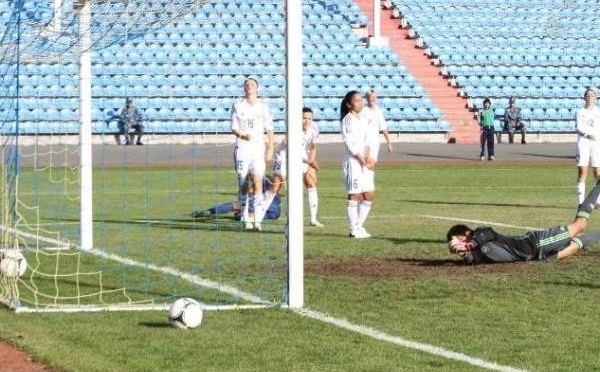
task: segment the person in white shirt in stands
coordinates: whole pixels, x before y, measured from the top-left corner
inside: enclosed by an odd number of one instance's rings
[[[370,90],[366,92],[365,97],[367,102],[367,106],[364,110],[371,115],[371,120],[376,127],[378,132],[382,132],[386,141],[387,145],[387,152],[392,154],[393,150],[393,145],[391,143],[386,120],[382,111],[377,105],[377,94],[374,90]],[[377,138],[379,135],[377,133]]]
[[[585,186],[590,160],[596,180],[600,178],[600,110],[596,105],[597,96],[593,89],[589,88],[584,92],[585,107],[580,109],[576,113],[576,130],[578,135],[577,146],[577,154],[576,158],[578,169],[577,191],[579,203],[583,202],[585,195]]]
[[[349,91],[342,101],[340,107],[341,132],[346,151],[343,162],[344,179],[347,192],[347,212],[350,234],[352,238],[368,238],[372,236],[364,229],[363,225],[370,211],[374,195],[374,171],[375,162],[370,151],[369,146],[372,136],[369,135],[369,118],[363,111],[362,95],[357,91]]]
[[[239,205],[242,210],[242,220],[245,224],[245,229],[261,230],[261,219],[255,216],[264,216],[263,193],[262,186],[267,162],[271,162],[273,155],[273,128],[272,115],[268,105],[258,98],[259,83],[253,78],[246,78],[243,86],[245,94],[244,98],[237,99],[232,108],[231,115],[231,129],[236,138],[236,143],[234,151],[234,158],[235,170],[237,174],[239,187],[238,196]],[[255,196],[253,200],[254,218],[252,222],[248,216],[247,196],[244,187],[247,178],[254,186]],[[266,152],[265,149],[265,132],[266,134]]]
[[[316,158],[317,150],[317,142],[320,131],[318,126],[313,120],[313,113],[312,109],[305,107],[302,114],[303,135],[302,146],[304,150],[303,155],[303,177],[305,186],[307,190],[310,215],[310,226],[323,227],[325,226],[317,220],[318,208],[317,173],[319,166]],[[273,166],[273,183],[269,190],[265,193],[265,208],[268,208],[272,200],[276,196],[287,177],[287,144],[284,139],[278,145],[275,151]]]

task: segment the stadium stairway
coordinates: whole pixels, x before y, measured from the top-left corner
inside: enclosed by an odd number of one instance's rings
[[[412,75],[416,78],[426,91],[427,95],[439,108],[442,112],[443,118],[453,126],[448,139],[460,143],[479,143],[479,127],[472,112],[468,111],[466,99],[459,97],[457,88],[450,86],[447,79],[443,77],[439,68],[433,65],[431,61],[422,49],[417,48],[415,41],[409,37],[407,29],[401,29],[399,20],[392,18],[392,10],[382,9],[381,18],[381,35],[389,39],[390,48],[397,54]],[[372,22],[373,14],[373,0],[354,0]]]

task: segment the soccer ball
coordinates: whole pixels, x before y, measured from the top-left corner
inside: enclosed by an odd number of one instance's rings
[[[183,329],[189,329],[198,327],[201,323],[203,315],[202,309],[200,305],[196,300],[189,298],[180,298],[171,305],[169,312],[169,321],[174,328]]]
[[[25,258],[20,251],[16,251],[10,250],[11,251],[6,251],[0,254],[0,276],[10,279],[15,279],[23,277],[26,271],[27,267],[27,262]]]

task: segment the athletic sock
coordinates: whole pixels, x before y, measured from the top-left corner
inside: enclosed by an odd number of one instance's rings
[[[577,188],[578,200],[579,204],[582,204],[585,198],[585,189],[586,187],[585,182],[578,182],[577,184]]]
[[[353,232],[354,230],[358,225],[358,202],[354,200],[347,200],[347,215],[350,231]]]
[[[264,217],[271,205],[274,199],[276,194],[272,194],[268,191],[263,194],[262,209],[262,211],[260,215],[256,215],[255,219],[257,222],[261,222],[264,218]]]
[[[359,206],[359,213],[358,215],[359,225],[362,226],[366,220],[368,216],[371,209],[372,203],[371,201],[362,200]]]
[[[318,197],[317,188],[310,188],[307,190],[310,215],[310,221],[316,221],[317,217],[318,207]]]
[[[577,212],[576,217],[589,218],[591,213],[595,209],[595,205],[597,201],[600,196],[600,181],[598,181],[594,187],[583,201],[579,206]]]
[[[263,198],[263,194],[256,194],[258,195],[254,195],[253,202],[254,218],[254,222],[257,223],[261,223],[264,216],[265,212],[263,201],[264,197]]]
[[[240,201],[240,208],[242,212],[242,216],[241,219],[242,221],[249,222],[249,199],[247,194],[243,194]]]

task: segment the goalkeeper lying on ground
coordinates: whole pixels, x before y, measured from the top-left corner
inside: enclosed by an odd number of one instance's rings
[[[570,224],[539,231],[533,231],[520,236],[511,236],[500,234],[489,227],[482,226],[473,230],[464,225],[456,225],[450,228],[447,234],[448,247],[451,253],[457,254],[469,264],[508,262],[553,259],[562,259],[575,254],[580,250],[600,240],[600,231],[588,233],[583,233],[587,227],[589,217],[596,205],[600,192],[600,180],[590,192],[584,201],[578,208],[575,218]]]

